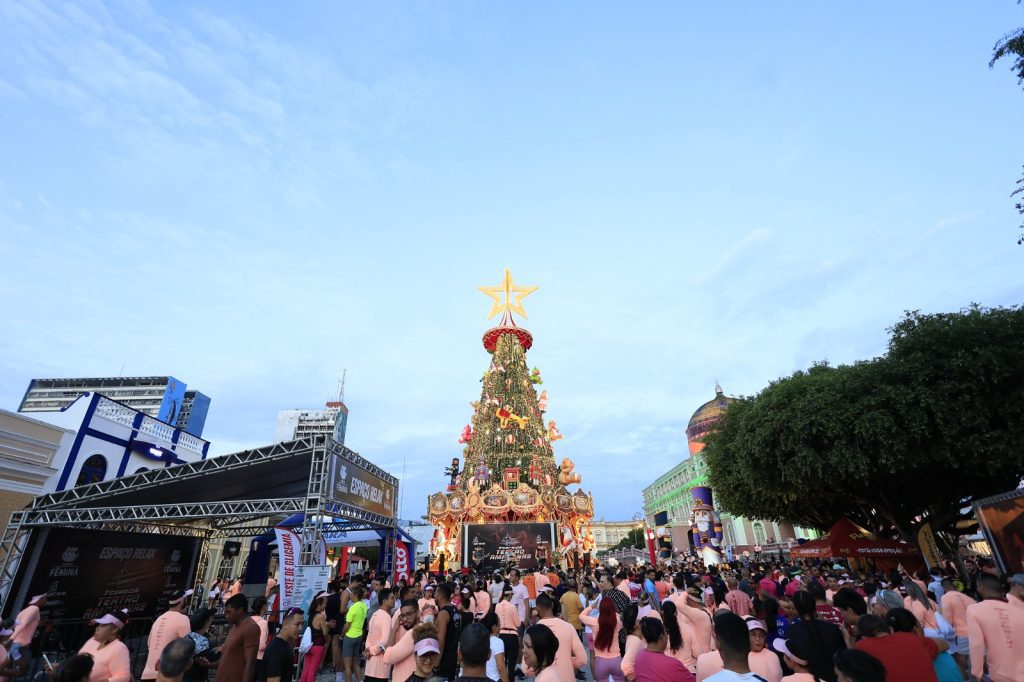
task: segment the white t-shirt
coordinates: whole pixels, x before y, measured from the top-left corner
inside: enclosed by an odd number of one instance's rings
[[[705,678],[704,682],[768,682],[764,678],[752,672],[742,674],[726,670],[722,670],[709,677]]]
[[[505,649],[503,641],[498,637],[492,635],[490,638],[490,645],[491,653],[486,665],[486,676],[492,681],[497,682],[501,679],[496,660],[496,655],[505,653]]]
[[[525,623],[526,621],[526,603],[529,599],[529,594],[528,590],[522,582],[512,586],[513,594],[510,602],[518,609],[521,621]]]

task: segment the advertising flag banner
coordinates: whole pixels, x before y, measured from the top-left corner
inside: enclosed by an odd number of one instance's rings
[[[394,574],[392,580],[392,585],[397,585],[400,580],[404,579],[408,581],[410,577],[411,563],[408,547],[406,543],[401,541],[395,541]]]
[[[936,569],[941,567],[941,555],[933,532],[930,523],[926,523],[919,529],[918,536],[918,544],[928,568],[931,569]]]
[[[301,552],[301,537],[291,529],[280,527],[275,527],[279,555],[280,593],[280,606],[283,611],[292,607],[295,592],[296,572]]]

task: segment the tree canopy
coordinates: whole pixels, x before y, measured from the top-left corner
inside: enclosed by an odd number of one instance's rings
[[[956,313],[924,315],[911,311],[892,328],[885,356],[836,368],[823,363],[774,382],[753,397],[732,403],[717,432],[709,435],[704,452],[717,502],[724,510],[751,518],[784,519],[826,530],[843,515],[884,536],[912,539],[917,527],[927,519],[937,531],[955,532],[963,508],[975,499],[1018,487],[1024,468],[1024,307],[986,309],[977,305]]]
[[[991,69],[997,62],[1005,57],[1012,59],[1013,63],[1011,69],[1018,78],[1018,84],[1024,85],[1024,26],[1002,37],[996,44],[993,50],[993,55],[989,63]],[[1015,196],[1024,193],[1024,178],[1017,181],[1018,188],[1010,196]],[[1014,205],[1020,214],[1024,216],[1024,201],[1019,201]],[[1018,244],[1024,245],[1024,235],[1018,239]],[[1024,223],[1020,226],[1024,230]]]

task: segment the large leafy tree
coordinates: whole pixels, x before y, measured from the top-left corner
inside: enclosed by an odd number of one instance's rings
[[[846,366],[817,365],[774,382],[752,398],[735,402],[726,413],[717,432],[709,436],[704,452],[709,468],[709,481],[723,510],[748,517],[787,520],[825,529],[844,515],[883,535],[911,540],[920,524],[928,520],[938,532],[964,532],[957,524],[967,516],[961,512],[972,500],[1017,487],[1024,472],[1024,309],[1020,307],[988,309],[976,306],[957,313],[926,315],[911,312],[890,329],[888,352],[882,357]]]
[[[1012,60],[1012,70],[1018,78],[1018,84],[1024,84],[1024,26],[1002,37],[996,44],[993,51],[993,55],[989,63],[991,69],[999,59],[1007,58]],[[1011,196],[1021,195],[1024,191],[1024,177],[1017,182],[1018,187]],[[1015,207],[1021,215],[1024,215],[1024,200],[1015,203]],[[1018,244],[1024,245],[1024,235],[1018,239]],[[1024,223],[1020,226],[1024,230]]]

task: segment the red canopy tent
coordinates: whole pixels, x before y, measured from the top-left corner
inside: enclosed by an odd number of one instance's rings
[[[790,553],[791,558],[832,558],[855,559],[873,559],[878,568],[884,570],[891,568],[902,562],[909,568],[915,565],[923,565],[923,559],[918,548],[908,544],[880,538],[846,518],[839,521],[821,538],[791,548]]]

